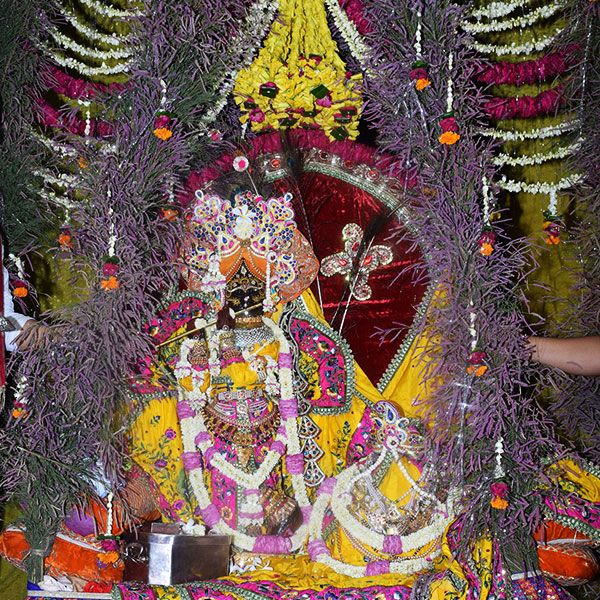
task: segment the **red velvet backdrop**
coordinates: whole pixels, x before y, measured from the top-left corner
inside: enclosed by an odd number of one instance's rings
[[[372,290],[371,299],[360,301],[353,297],[349,303],[345,277],[341,273],[328,277],[318,274],[325,316],[334,329],[339,330],[344,312],[348,308],[341,333],[350,345],[357,361],[374,383],[378,382],[409,331],[417,308],[427,289],[427,277],[417,277],[417,273],[411,266],[419,265],[423,268],[422,252],[409,241],[401,239],[404,227],[382,202],[359,187],[336,177],[306,171],[300,178],[300,190],[304,207],[296,207],[296,220],[299,228],[313,245],[316,256],[321,261],[326,257],[344,250],[342,230],[347,223],[357,223],[365,233],[376,215],[384,215],[383,226],[376,235],[373,244],[384,244],[393,250],[393,262],[370,272],[368,283]],[[380,333],[391,329],[397,334],[382,341]],[[277,183],[280,190],[290,189],[284,180]],[[319,292],[316,281],[311,288],[318,300]]]

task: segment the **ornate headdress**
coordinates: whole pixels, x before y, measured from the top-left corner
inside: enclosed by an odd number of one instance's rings
[[[193,246],[187,250],[186,261],[192,272],[188,277],[188,287],[202,289],[207,273],[215,274],[215,265],[227,282],[232,278],[244,260],[248,269],[257,277],[266,283],[266,308],[272,308],[278,301],[287,302],[297,297],[312,283],[318,271],[318,262],[308,242],[297,229],[291,204],[292,195],[288,193],[281,197],[266,199],[249,191],[237,193],[232,201],[198,190],[190,207],[190,228],[195,237]]]

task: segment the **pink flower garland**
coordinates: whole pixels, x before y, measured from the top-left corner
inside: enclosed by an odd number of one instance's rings
[[[360,0],[340,0],[339,3],[340,7],[345,11],[348,17],[354,24],[359,32],[363,35],[372,31],[371,23],[364,17],[364,6]]]
[[[565,49],[547,55],[536,60],[530,60],[517,63],[507,63],[503,61],[495,64],[477,75],[477,81],[495,85],[507,84],[514,85],[534,84],[563,73],[568,67],[578,63],[577,51],[581,48],[577,45],[570,45]]]
[[[53,67],[42,74],[42,78],[45,84],[51,89],[58,93],[73,99],[89,99],[93,98],[99,93],[104,93],[122,90],[125,86],[122,84],[113,83],[107,86],[99,83],[94,83],[81,79],[77,79],[69,75],[57,67]]]
[[[73,115],[63,115],[46,101],[40,98],[36,101],[40,110],[40,122],[47,126],[56,127],[70,133],[81,136],[85,135],[86,129],[86,121]],[[89,135],[100,138],[105,138],[112,135],[113,129],[112,125],[107,122],[90,119],[89,126]]]
[[[379,154],[371,148],[355,142],[340,141],[330,142],[322,131],[310,131],[297,129],[290,131],[290,138],[294,146],[301,149],[308,149],[317,148],[342,158],[346,167],[351,165],[366,164],[384,173],[386,177],[396,177],[401,183],[405,183],[409,187],[415,186],[417,180],[414,172],[408,174],[403,170],[399,161],[390,155]],[[192,171],[181,192],[178,196],[178,200],[181,206],[186,207],[193,197],[195,190],[201,189],[210,181],[220,176],[231,169],[235,154],[228,154],[216,160],[212,166],[206,167],[201,171]],[[249,151],[247,155],[251,160],[264,154],[281,152],[281,139],[278,133],[265,134],[252,141],[253,147]]]
[[[520,118],[528,118],[557,113],[560,106],[566,102],[566,98],[562,94],[564,85],[559,85],[554,88],[542,92],[534,97],[529,96],[502,98],[494,98],[484,104],[484,108],[490,117],[494,119],[501,120]]]

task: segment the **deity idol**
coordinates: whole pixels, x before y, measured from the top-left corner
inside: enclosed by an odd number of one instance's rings
[[[438,489],[434,471],[424,465],[420,450],[421,435],[414,422],[402,417],[395,405],[384,399],[355,362],[346,342],[327,324],[309,287],[319,267],[310,245],[296,226],[291,193],[266,199],[245,188],[225,199],[209,191],[197,190],[188,211],[189,235],[182,253],[184,290],[168,299],[159,315],[147,326],[157,351],[142,361],[140,375],[133,384],[144,407],[131,426],[131,455],[148,475],[164,520],[180,523],[185,531],[201,533],[207,531],[230,535],[237,550],[268,555],[286,555],[307,550],[311,559],[353,576],[390,572],[411,573],[427,568],[440,549],[440,537],[453,516],[447,490]]]

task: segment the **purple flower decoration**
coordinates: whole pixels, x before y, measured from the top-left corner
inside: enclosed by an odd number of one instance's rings
[[[167,465],[167,461],[163,459],[157,459],[154,464],[155,468],[160,469],[162,469],[166,467]]]
[[[164,435],[168,440],[172,440],[176,438],[177,436],[176,432],[171,428],[169,428],[165,431]]]
[[[185,503],[183,500],[179,499],[173,503],[173,507],[175,511],[180,511],[185,507]]]

